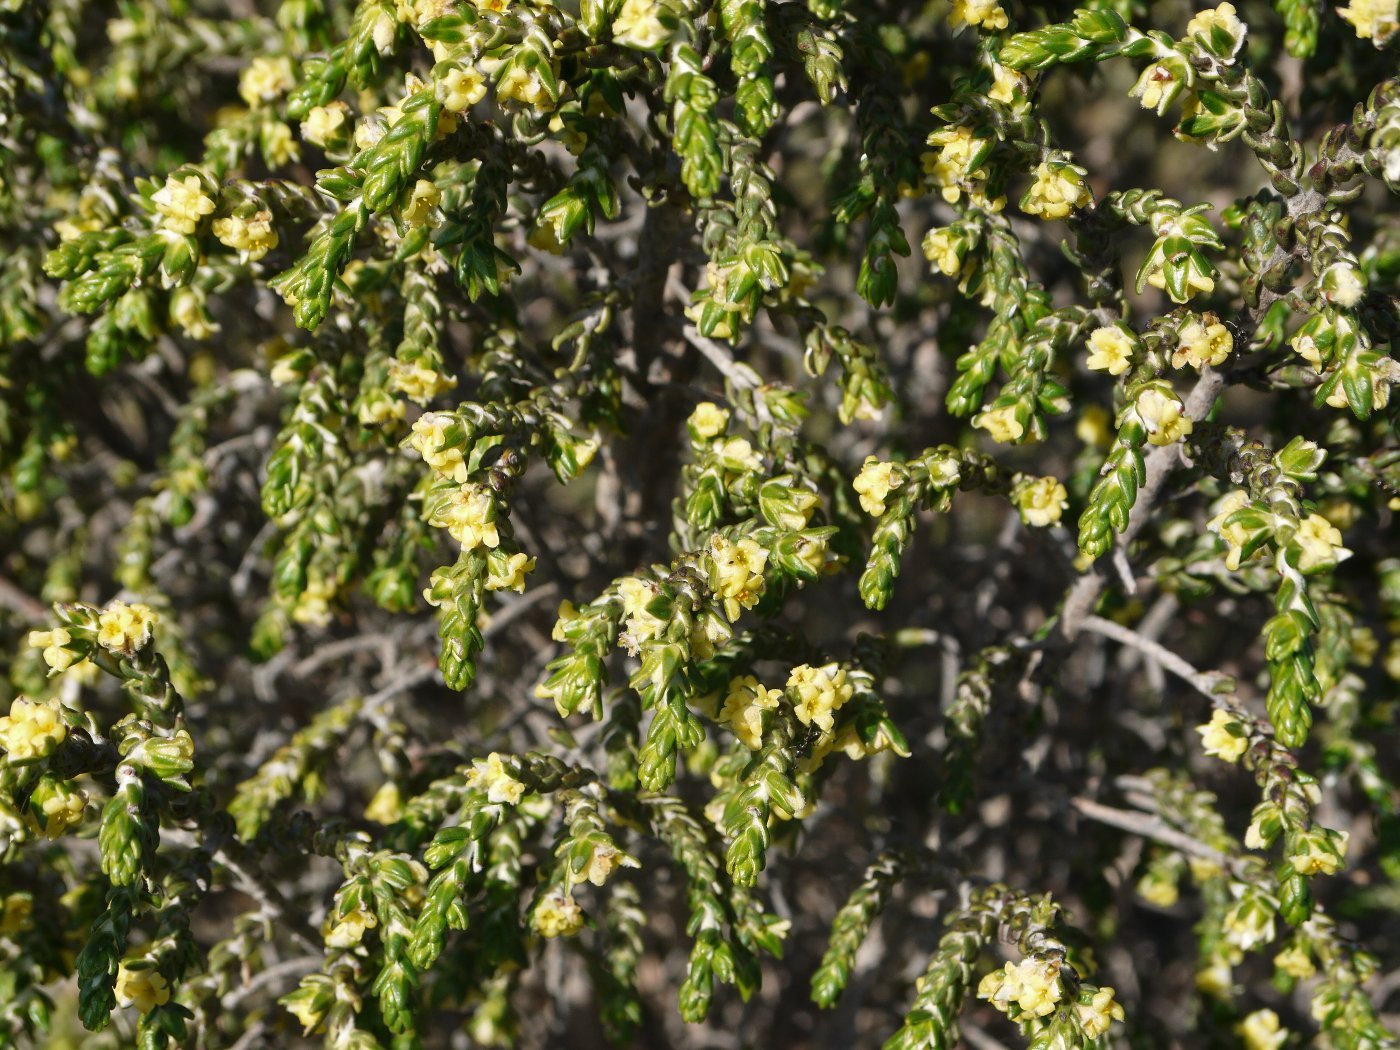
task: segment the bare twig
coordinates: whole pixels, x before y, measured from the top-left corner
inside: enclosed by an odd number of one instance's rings
[[[1115,808],[1084,797],[1075,797],[1070,801],[1073,808],[1087,818],[1156,841],[1190,855],[1210,860],[1224,868],[1232,870],[1236,863],[1235,858],[1216,850],[1197,839],[1171,826],[1154,814]]]
[[[1218,706],[1229,707],[1228,699],[1235,689],[1234,678],[1219,672],[1203,672],[1163,645],[1121,625],[1097,616],[1087,616],[1082,621],[1079,629],[1104,636],[1136,649],[1191,685]]]

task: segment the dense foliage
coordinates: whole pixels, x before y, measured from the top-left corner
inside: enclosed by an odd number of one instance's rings
[[[743,1046],[782,1047],[1395,1047],[1399,964],[1400,458],[1394,340],[1400,328],[1400,37],[1395,0],[1246,0],[1209,9],[1102,0],[1083,8],[990,0],[280,0],[0,0],[0,662],[11,686],[0,722],[0,1045],[172,1047]]]

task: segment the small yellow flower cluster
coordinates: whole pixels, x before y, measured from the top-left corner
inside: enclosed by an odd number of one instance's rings
[[[310,578],[289,612],[293,621],[304,626],[319,627],[326,627],[332,620],[331,601],[336,597],[337,589],[334,580],[322,578]]]
[[[50,631],[31,631],[27,639],[29,647],[43,649],[42,656],[48,667],[55,672],[62,672],[72,665],[78,658],[77,654],[65,647],[71,642],[71,633],[64,628],[56,628]]]
[[[1229,763],[1235,763],[1248,749],[1248,734],[1244,726],[1224,711],[1217,709],[1213,714],[1210,722],[1196,727],[1196,731],[1201,735],[1203,750],[1207,755],[1219,758]]]
[[[625,0],[613,23],[613,36],[618,43],[640,50],[653,50],[666,41],[670,35],[658,16],[659,8],[655,0]]]
[[[499,573],[488,564],[489,570],[485,585],[487,589],[492,591],[509,590],[523,592],[526,581],[526,575],[534,570],[537,561],[522,552],[518,552],[508,556]]]
[[[633,654],[643,644],[660,636],[665,629],[666,622],[650,612],[646,607],[659,592],[655,584],[637,577],[626,577],[619,582],[618,591],[623,603],[623,614],[626,621],[624,637],[619,639]]]
[[[1193,420],[1184,413],[1185,406],[1176,395],[1154,386],[1146,389],[1139,395],[1135,404],[1136,414],[1148,431],[1148,441],[1155,446],[1166,446],[1182,439],[1193,431]]]
[[[32,797],[43,817],[43,832],[47,839],[56,840],[68,829],[82,823],[88,799],[84,792],[65,782],[56,780],[51,782],[42,782]]]
[[[545,938],[553,938],[573,936],[581,929],[584,923],[583,911],[571,896],[558,893],[551,893],[544,896],[532,912],[531,919],[531,927]]]
[[[17,696],[12,703],[8,716],[0,717],[0,748],[6,752],[11,762],[23,762],[48,758],[67,737],[67,727],[60,718],[57,700],[34,702],[23,696]]]
[[[513,777],[504,765],[500,754],[492,751],[486,759],[477,759],[473,761],[473,769],[467,773],[466,781],[469,787],[484,790],[489,803],[517,805],[526,790],[526,785]]]
[[[327,105],[313,107],[301,123],[300,128],[303,138],[311,144],[324,149],[342,137],[347,127],[350,113],[349,107],[344,102],[334,101]]]
[[[946,276],[952,277],[960,274],[963,264],[962,256],[959,251],[960,239],[951,228],[932,229],[923,239],[922,245],[925,256]]]
[[[191,285],[174,289],[170,298],[170,316],[172,321],[188,337],[195,340],[207,339],[220,330],[220,326],[213,322],[206,309],[206,300],[203,292]]]
[[[1320,874],[1334,875],[1343,867],[1349,841],[1349,831],[1334,832],[1316,827],[1300,836],[1293,853],[1287,859],[1298,874],[1308,876]]]
[[[994,62],[994,81],[988,92],[988,97],[1009,106],[1014,106],[1018,99],[1024,99],[1030,94],[1030,82],[1024,75],[1006,66]]]
[[[174,233],[188,235],[194,234],[202,218],[215,210],[215,202],[204,193],[202,183],[198,176],[191,174],[182,179],[174,176],[168,176],[165,185],[153,195],[151,199],[162,218],[162,227]]]
[[[1341,532],[1320,514],[1313,513],[1301,522],[1293,537],[1293,542],[1299,552],[1298,569],[1305,572],[1320,568],[1328,568],[1350,557],[1352,552],[1343,546]]]
[[[127,603],[119,600],[111,602],[99,615],[97,639],[100,645],[112,651],[133,652],[149,642],[154,624],[158,621],[158,616],[150,607],[142,603]]]
[[[717,534],[711,538],[709,553],[713,568],[711,583],[715,593],[723,602],[726,614],[732,622],[738,619],[741,608],[752,608],[763,595],[765,587],[763,572],[769,555],[767,550],[751,539],[746,537],[735,542]]]
[[[904,484],[906,478],[904,465],[894,462],[881,462],[874,456],[868,456],[853,483],[853,489],[858,493],[861,506],[866,513],[878,517],[886,512],[886,501],[890,493]]]
[[[1242,953],[1249,952],[1259,945],[1272,942],[1275,938],[1274,912],[1258,902],[1243,899],[1237,901],[1226,913],[1223,924],[1226,944]],[[1243,888],[1236,885],[1231,889],[1238,897]]]
[[[730,418],[730,411],[712,402],[703,402],[694,409],[687,422],[688,426],[697,437],[704,440],[715,438],[727,429]]]
[[[1316,968],[1308,951],[1301,944],[1295,943],[1285,948],[1276,955],[1274,961],[1276,966],[1279,971],[1297,980],[1306,980],[1315,974]]]
[[[481,485],[468,483],[462,485],[443,501],[434,506],[430,520],[433,525],[446,529],[451,536],[461,544],[463,550],[472,550],[482,546],[493,549],[499,546],[500,538],[496,523],[496,504],[489,491]]]
[[[1358,38],[1373,40],[1378,48],[1384,46],[1400,29],[1400,4],[1395,0],[1351,0],[1347,6],[1339,8],[1338,12],[1342,18],[1353,26]]]
[[[1049,220],[1064,218],[1074,211],[1092,203],[1092,195],[1084,180],[1085,172],[1076,166],[1068,164],[1042,162],[1036,169],[1035,180],[1020,205],[1024,212]]]
[[[584,878],[595,886],[602,887],[614,871],[620,867],[639,867],[637,859],[609,844],[595,844],[581,872]]]
[[[1262,1009],[1249,1014],[1237,1028],[1247,1050],[1277,1050],[1288,1040],[1288,1032],[1281,1029],[1279,1016],[1272,1010]]]
[[[272,223],[271,211],[261,210],[246,219],[235,215],[215,220],[212,225],[212,231],[219,242],[238,252],[243,261],[258,261],[279,244],[279,236]]]
[[[523,63],[513,62],[503,73],[497,83],[497,97],[501,102],[516,101],[530,108],[545,110],[552,108],[553,100],[542,77],[537,69],[527,68]]]
[[[390,383],[394,389],[419,405],[425,405],[437,396],[454,388],[456,384],[455,378],[418,363],[395,360],[389,365]]]
[[[1207,523],[1207,528],[1216,533],[1227,545],[1226,567],[1232,571],[1238,570],[1240,566],[1244,547],[1253,535],[1253,531],[1241,523],[1227,524],[1227,519],[1250,503],[1249,495],[1244,490],[1232,490],[1215,504],[1216,514]]]
[[[1081,1027],[1085,1035],[1092,1039],[1097,1039],[1107,1033],[1113,1021],[1122,1021],[1125,1016],[1123,1008],[1114,998],[1115,992],[1112,987],[1104,986],[1094,991],[1090,1003],[1076,1003],[1075,1010]]]
[[[477,69],[470,68],[453,68],[437,82],[436,93],[444,108],[451,113],[461,113],[484,98],[487,90],[485,78]]]
[[[1183,88],[1177,73],[1169,64],[1157,63],[1148,67],[1139,78],[1130,92],[1130,97],[1137,97],[1143,109],[1154,110],[1160,117]]]
[[[375,793],[365,808],[364,813],[365,818],[380,824],[389,825],[398,821],[403,815],[403,797],[398,785],[391,781],[386,781]]]
[[[1025,435],[1025,427],[1018,417],[1017,408],[1013,405],[985,410],[974,416],[972,422],[975,427],[987,430],[994,441],[1009,444],[1020,440]]]
[[[170,1000],[171,993],[168,981],[158,970],[148,964],[129,966],[124,962],[119,965],[115,983],[115,995],[118,1005],[123,1007],[134,1006],[143,1014],[148,1013],[157,1006],[166,1004]]]
[[[1023,522],[1029,525],[1042,527],[1055,524],[1060,521],[1064,510],[1068,508],[1067,489],[1055,476],[1036,477],[1023,477],[1013,486],[1012,498]]]
[[[1180,368],[1187,364],[1199,370],[1207,366],[1217,366],[1225,361],[1233,349],[1233,337],[1227,328],[1211,313],[1200,319],[1192,319],[1182,326],[1178,333],[1179,343],[1172,356],[1173,367]]]
[[[989,173],[981,166],[988,144],[975,136],[971,128],[964,126],[944,127],[928,136],[928,144],[936,148],[937,152],[926,152],[922,159],[924,171],[939,188],[945,202],[955,203],[960,199],[964,190],[968,191],[974,204],[994,212],[1000,211],[1006,202],[1004,196],[990,202],[982,191]]]
[[[0,907],[0,936],[12,937],[26,929],[33,911],[33,896],[27,893],[15,893],[5,896]]]
[[[345,950],[352,948],[361,942],[366,931],[379,925],[377,918],[372,912],[358,908],[335,920],[323,937],[327,947]]]
[[[1135,889],[1139,896],[1149,904],[1165,909],[1173,907],[1179,901],[1179,886],[1174,879],[1154,866],[1137,883]]]
[[[803,664],[793,669],[787,682],[787,691],[796,696],[794,707],[796,716],[803,725],[816,725],[824,732],[831,732],[834,725],[834,714],[853,696],[854,688],[848,681],[846,670],[834,662],[820,667]]]
[[[762,464],[761,459],[748,440],[741,437],[731,437],[715,443],[714,453],[726,470],[737,473],[761,470]]]
[[[409,443],[422,457],[426,464],[439,473],[459,483],[466,483],[468,473],[461,449],[454,444],[450,431],[456,423],[455,417],[448,413],[424,413],[413,425]]]
[[[240,78],[239,93],[248,106],[255,107],[262,103],[273,101],[293,88],[296,83],[291,60],[285,56],[255,58],[244,70]]]
[[[988,31],[997,31],[1006,29],[1009,25],[1007,13],[995,0],[954,0],[948,16],[949,25],[955,30],[967,25],[979,26]]]
[[[1136,340],[1123,326],[1114,324],[1097,328],[1090,334],[1088,342],[1090,354],[1086,362],[1089,368],[1117,376],[1127,371],[1131,365],[1132,356],[1137,346]]]
[[[1033,1017],[1043,1017],[1053,1012],[1062,995],[1058,960],[1027,957],[1018,964],[1006,963],[1003,970],[993,971],[984,977],[978,986],[977,995],[999,1011],[1009,1014],[1011,1006],[1015,1005],[1021,1013]]]
[[[407,200],[401,207],[400,213],[403,220],[409,227],[436,226],[440,220],[434,222],[434,212],[441,199],[441,193],[433,182],[427,179],[418,179]]]
[[[1210,52],[1230,62],[1238,52],[1244,41],[1248,27],[1238,18],[1234,5],[1228,2],[1198,13],[1188,23],[1186,36],[1199,38],[1207,45]],[[1230,43],[1222,50],[1213,46],[1219,35],[1223,34]]]
[[[744,745],[754,751],[762,746],[763,712],[777,709],[784,694],[781,689],[769,689],[763,686],[756,677],[749,675],[731,679],[722,709],[717,720],[729,726]]]

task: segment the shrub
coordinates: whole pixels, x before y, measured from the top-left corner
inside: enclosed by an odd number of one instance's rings
[[[1147,6],[729,0],[299,0],[10,3],[0,5],[0,455],[8,715],[0,720],[0,1043],[61,1046],[596,1046],[951,1047],[1396,1046],[1385,1011],[1400,953],[1395,684],[1400,678],[1400,464],[1391,349],[1400,321],[1400,90],[1395,0]]]

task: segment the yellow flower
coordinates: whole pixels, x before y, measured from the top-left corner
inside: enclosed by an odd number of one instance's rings
[[[401,215],[405,223],[411,227],[418,227],[431,224],[430,219],[441,198],[441,193],[432,181],[425,179],[418,179],[409,199],[401,208]]]
[[[853,489],[858,493],[861,506],[866,513],[877,517],[885,513],[887,499],[891,491],[903,485],[905,479],[903,467],[895,462],[880,462],[872,455],[865,460],[861,470],[853,482]]]
[[[500,538],[496,523],[496,506],[490,492],[482,486],[474,484],[464,484],[447,498],[444,504],[435,507],[431,520],[434,525],[446,528],[449,534],[462,545],[462,550],[472,550],[482,546],[493,549],[499,546]]]
[[[1052,525],[1060,521],[1063,511],[1068,508],[1066,487],[1053,475],[1039,478],[1025,478],[1013,488],[1012,497],[1023,521],[1027,524],[1042,527]]]
[[[1352,552],[1343,546],[1341,533],[1322,515],[1313,513],[1301,522],[1292,539],[1300,552],[1298,567],[1304,573],[1315,568],[1333,565],[1351,556]]]
[[[1094,992],[1091,1003],[1078,1003],[1075,1008],[1082,1029],[1089,1038],[1096,1039],[1105,1034],[1115,1020],[1121,1021],[1124,1017],[1123,1007],[1114,1000],[1114,991],[1112,987],[1104,986]]]
[[[1137,883],[1136,891],[1143,900],[1159,908],[1171,908],[1179,901],[1179,887],[1172,879],[1153,872],[1145,876]]]
[[[331,602],[337,594],[336,582],[326,579],[309,579],[305,588],[297,598],[291,610],[290,615],[293,621],[306,626],[323,627],[329,624],[332,618]]]
[[[335,921],[323,938],[327,947],[342,949],[349,949],[360,943],[366,931],[377,926],[378,920],[373,913],[360,909],[356,909]]]
[[[290,58],[285,57],[261,57],[253,59],[240,76],[239,94],[251,108],[263,102],[274,100],[294,87],[296,82]]]
[[[986,410],[974,417],[972,422],[975,427],[986,429],[993,440],[1002,443],[1015,443],[1025,434],[1025,427],[1018,418],[1015,406],[1006,406],[1001,408]]]
[[[1199,271],[1193,266],[1187,270],[1186,295],[1188,299],[1196,290],[1207,294],[1214,289],[1215,283],[1213,278]],[[1148,283],[1159,289],[1166,290],[1167,286],[1164,269],[1158,268],[1148,275]]]
[[[1238,570],[1243,554],[1243,548],[1253,535],[1253,530],[1240,523],[1227,524],[1227,519],[1250,503],[1249,495],[1242,490],[1232,490],[1216,504],[1216,515],[1207,522],[1207,528],[1214,532],[1227,544],[1228,550],[1225,566],[1232,571]]]
[[[1019,93],[1022,97],[1028,94],[1029,83],[1025,76],[1007,66],[995,63],[994,80],[987,97],[1007,105],[1012,105]]]
[[[1205,994],[1221,1000],[1228,998],[1232,994],[1233,978],[1231,966],[1224,959],[1214,958],[1209,965],[1196,972],[1195,981],[1196,987]]]
[[[623,613],[626,620],[625,635],[618,640],[634,654],[639,646],[660,636],[666,625],[665,621],[654,615],[646,607],[659,592],[655,584],[637,577],[626,577],[619,582],[618,591],[623,603]]]
[[[124,1007],[135,1005],[142,1014],[148,1013],[157,1006],[168,1002],[171,995],[168,980],[154,968],[148,964],[129,967],[124,961],[119,967],[115,984],[115,995],[118,1005]]]
[[[976,159],[983,151],[984,143],[975,137],[971,129],[963,126],[942,128],[928,137],[928,144],[937,148],[937,152],[926,152],[922,158],[924,172],[937,185],[941,187],[941,196],[949,203],[956,203],[962,195],[964,181],[977,182],[986,178],[986,173]]]
[[[582,928],[584,920],[582,910],[572,897],[557,893],[552,893],[545,896],[535,908],[531,916],[531,927],[546,938],[552,938],[573,936]]]
[[[658,17],[658,6],[654,0],[626,0],[613,23],[613,35],[617,42],[639,50],[652,50],[666,41],[670,35]]]
[[[50,840],[56,840],[69,828],[81,824],[88,799],[85,793],[70,784],[52,777],[46,777],[40,781],[30,801],[42,816],[43,834]]]
[[[1015,1003],[1022,1013],[1040,1018],[1052,1013],[1061,997],[1058,962],[1030,957],[1015,965],[1006,962],[1003,970],[989,975],[979,984],[978,997],[987,999],[992,1006],[1004,1013],[1009,1012],[1010,1004]]]
[[[729,726],[744,745],[752,750],[762,747],[763,712],[777,709],[783,690],[765,688],[753,675],[732,678],[718,721]]]
[[[552,107],[552,98],[542,78],[537,70],[526,68],[521,62],[511,63],[497,83],[497,97],[502,102],[513,100],[533,108],[547,109]]]
[[[232,216],[215,220],[212,226],[212,231],[219,242],[239,252],[243,261],[258,261],[279,244],[279,236],[273,225],[270,211],[262,210],[247,218]]]
[[[174,176],[168,176],[165,185],[151,197],[157,211],[161,215],[164,228],[175,233],[188,235],[194,234],[202,218],[214,211],[215,202],[204,193],[201,181],[197,175],[189,175],[181,179]]]
[[[1210,41],[1215,30],[1223,30],[1231,39],[1232,45],[1224,57],[1232,59],[1244,41],[1247,27],[1237,16],[1235,7],[1230,3],[1222,3],[1218,7],[1200,12],[1191,19],[1187,27],[1187,37],[1201,36]]]
[[[454,388],[456,384],[455,378],[418,363],[395,360],[390,364],[389,371],[391,384],[396,391],[403,394],[410,400],[424,406],[437,396]]]
[[[1280,1029],[1280,1022],[1276,1012],[1265,1009],[1250,1013],[1238,1027],[1239,1032],[1247,1050],[1277,1050],[1287,1039],[1288,1033]]]
[[[1394,0],[1351,0],[1348,5],[1339,9],[1340,16],[1354,27],[1357,37],[1373,39],[1377,47],[1383,46],[1400,28],[1400,5]]]
[[[323,148],[340,137],[349,117],[349,107],[343,102],[336,101],[324,106],[313,107],[301,123],[300,128],[303,138],[311,144]]]
[[[954,0],[948,16],[949,25],[956,30],[966,25],[975,25],[990,31],[1006,29],[1009,23],[1007,14],[995,0]]]
[[[703,402],[695,408],[688,420],[688,425],[700,439],[713,439],[724,432],[728,425],[731,413],[726,409],[712,402]]]
[[[109,650],[131,652],[147,644],[150,639],[153,625],[158,621],[158,615],[148,606],[141,603],[128,604],[122,601],[113,601],[100,613],[98,621],[98,643]]]
[[[200,340],[207,339],[220,330],[220,326],[212,321],[205,308],[205,299],[203,293],[191,286],[178,288],[171,294],[170,307],[171,319],[189,339]]]
[[[1101,448],[1107,447],[1112,437],[1109,414],[1101,405],[1089,404],[1082,410],[1076,423],[1075,432],[1079,440],[1092,447]]]
[[[1105,371],[1114,376],[1120,375],[1127,371],[1131,365],[1131,358],[1136,346],[1135,341],[1130,334],[1118,325],[1098,327],[1091,334],[1088,341],[1090,355],[1087,360],[1088,367],[1095,370]]]
[[[364,810],[366,819],[385,825],[392,824],[399,820],[403,815],[402,793],[394,781],[386,781],[377,791]]]
[[[484,98],[487,89],[484,76],[474,68],[461,69],[454,68],[438,81],[436,92],[446,111],[453,113],[461,113]]]
[[[523,593],[526,581],[525,576],[535,569],[536,560],[523,553],[518,552],[507,557],[503,571],[498,574],[493,571],[489,573],[485,585],[488,590],[510,590]]]
[[[1149,443],[1158,446],[1169,445],[1192,433],[1193,421],[1184,414],[1184,406],[1179,398],[1156,387],[1149,387],[1139,395],[1135,406],[1137,415],[1147,429]]]
[[[732,542],[717,534],[710,541],[710,556],[714,566],[711,581],[715,594],[723,600],[726,613],[731,621],[736,620],[740,614],[740,608],[752,608],[762,596],[765,586],[763,571],[770,552],[748,537]]]
[[[760,469],[762,465],[760,457],[747,440],[740,437],[732,437],[715,444],[715,453],[725,468],[732,471],[755,471]]]
[[[526,790],[526,785],[514,778],[504,765],[500,754],[492,751],[485,760],[475,759],[466,779],[468,786],[486,791],[489,803],[517,805]]]
[[[1066,164],[1052,164],[1043,162],[1037,167],[1035,180],[1021,204],[1022,210],[1029,214],[1048,220],[1064,218],[1076,209],[1084,207],[1092,202],[1092,194],[1083,180],[1083,172],[1074,166]]]
[[[24,696],[17,696],[10,705],[10,713],[0,720],[0,745],[10,756],[10,762],[22,762],[49,757],[69,734],[69,729],[59,717],[59,701],[53,699],[38,704]]]
[[[409,443],[431,468],[459,483],[467,482],[468,473],[461,449],[452,443],[449,431],[457,421],[450,413],[424,413],[413,425]]]
[[[1243,725],[1228,715],[1225,711],[1216,709],[1213,714],[1210,722],[1196,727],[1196,731],[1201,735],[1204,752],[1208,755],[1220,758],[1229,763],[1235,763],[1248,749],[1248,735]]]
[[[1218,321],[1192,319],[1179,329],[1179,343],[1172,357],[1173,367],[1180,368],[1187,363],[1199,370],[1208,365],[1217,366],[1224,362],[1233,349],[1233,338],[1228,329]]]
[[[1330,834],[1319,830],[1301,836],[1302,852],[1291,855],[1288,860],[1298,874],[1308,876],[1320,874],[1333,875],[1343,866],[1349,839],[1349,832],[1343,831]]]
[[[931,229],[923,241],[923,250],[927,258],[946,276],[958,276],[963,263],[958,250],[959,240],[950,229]]]
[[[1161,115],[1180,89],[1175,72],[1165,64],[1154,64],[1146,69],[1130,92],[1130,97],[1137,97],[1143,109],[1154,110]]]
[[[592,885],[602,887],[615,869],[621,867],[640,867],[635,858],[611,845],[603,844],[595,844],[582,870],[583,875]]]
[[[77,654],[65,648],[71,641],[71,634],[65,628],[57,628],[50,631],[31,631],[28,636],[28,645],[33,648],[43,649],[42,655],[47,666],[56,672],[63,672],[78,659]]]
[[[1278,970],[1298,980],[1305,980],[1315,974],[1316,968],[1308,952],[1300,944],[1291,944],[1276,955],[1274,961]]]
[[[1224,920],[1225,942],[1242,952],[1247,952],[1259,945],[1272,942],[1275,937],[1274,914],[1259,902],[1239,901],[1226,913]]]
[[[796,694],[795,715],[803,725],[816,725],[825,732],[831,732],[834,724],[833,716],[853,695],[854,689],[847,680],[846,671],[834,662],[819,668],[804,663],[793,669],[787,683],[787,691]]]

